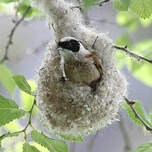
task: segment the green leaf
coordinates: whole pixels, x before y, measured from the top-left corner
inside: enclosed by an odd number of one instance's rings
[[[31,144],[39,149],[40,151],[45,152],[50,152],[48,149],[35,142],[32,142]]]
[[[146,114],[143,106],[141,103],[142,102],[137,101],[133,106],[133,107],[137,113],[142,119],[145,123],[151,127],[152,127],[152,123],[149,118]],[[125,102],[122,102],[121,104],[122,106],[127,112],[129,116],[134,122],[140,126],[144,127],[143,126],[143,125],[135,116],[129,105]]]
[[[115,55],[118,60],[116,60],[116,64],[119,69],[120,69],[124,66],[129,64],[130,62],[130,58],[126,56],[123,52],[119,51],[116,51]],[[119,46],[126,46],[127,44],[128,48],[131,48],[131,42],[130,38],[126,35],[124,35],[120,36],[116,41],[115,44]]]
[[[1,2],[5,3],[7,3],[16,2],[20,0],[0,0],[0,4]]]
[[[122,12],[118,13],[116,18],[117,22],[117,23],[126,28],[130,31],[130,32],[135,31],[138,26],[140,22],[138,17],[131,13],[127,12]]]
[[[29,6],[30,4],[30,0],[23,0],[23,4],[24,4]]]
[[[24,143],[21,139],[20,141],[17,141],[14,146],[15,152],[23,152],[23,147]]]
[[[0,152],[2,147],[1,144],[1,140],[0,142]]]
[[[144,18],[149,18],[152,14],[152,0],[131,0],[129,8],[130,6],[131,10],[135,12],[139,17]]]
[[[33,146],[28,143],[24,143],[23,148],[23,152],[40,152],[37,148]]]
[[[152,112],[151,113],[150,111],[149,116],[152,123]]]
[[[31,95],[32,95],[31,87],[30,86],[23,75],[16,75],[14,76],[13,77],[13,78],[15,81],[18,87],[23,91]]]
[[[1,136],[0,137],[0,143],[4,138],[9,137],[14,137],[19,135],[20,134],[15,132],[13,133],[7,133]]]
[[[13,152],[12,149],[12,147],[11,149],[9,145],[9,148],[4,151],[7,152]]]
[[[24,4],[26,3],[20,3],[20,5],[18,5],[16,9],[17,13],[20,13],[22,15],[25,13],[29,6],[29,5]],[[31,10],[30,9],[26,16],[27,17],[30,13]]]
[[[122,46],[126,46],[126,44],[129,49],[131,46],[131,41],[129,37],[127,36],[129,35],[122,35],[116,40],[115,44],[116,42],[116,45]]]
[[[18,119],[24,116],[26,113],[24,110],[19,109],[18,105],[12,100],[7,98],[5,98],[1,96],[0,97],[0,126],[4,125],[16,119]]]
[[[8,12],[9,7],[10,9],[9,5],[6,5],[5,3],[0,3],[0,11],[7,12]],[[2,51],[3,52],[4,51],[0,50],[0,56]]]
[[[21,4],[17,6],[19,7],[16,8],[17,13],[21,14],[22,15],[23,15],[30,5],[28,4],[31,4],[27,1],[23,2],[25,3],[19,3]],[[31,8],[27,14],[26,13],[26,17],[38,17],[42,16],[42,12],[39,10],[35,8]]]
[[[135,77],[143,82],[149,86],[152,86],[152,81],[151,77],[152,73],[151,67],[152,69],[152,65],[146,62],[138,63],[138,62],[134,60],[133,59],[129,65],[128,63],[128,67],[129,69]],[[136,53],[141,55],[145,57],[150,59],[152,55],[152,40],[146,40],[142,42],[140,42],[136,44],[135,45],[132,50],[136,52]]]
[[[42,17],[43,15],[43,13],[41,11],[36,8],[32,8],[31,11],[32,12],[28,14],[30,15],[26,17],[31,17],[35,18],[38,17]]]
[[[132,152],[152,152],[152,143],[146,143],[141,145],[137,148],[137,149]]]
[[[18,131],[21,127],[18,120],[13,120],[15,121],[12,121],[9,123],[5,125],[5,129],[6,129],[11,132]]]
[[[152,52],[151,48],[152,50],[152,39],[148,39],[150,40],[145,40],[141,42],[136,43],[135,46],[135,51],[138,53],[142,53],[142,55],[149,55],[149,58],[151,56]]]
[[[152,86],[152,80],[151,75],[152,77],[152,72],[151,68],[152,70],[152,65],[151,65],[148,63],[144,63],[140,64],[136,63],[138,61],[132,61],[131,68],[131,69],[133,76],[134,76],[138,79],[144,83],[149,86]]]
[[[24,108],[25,109],[28,111],[30,110],[32,105],[33,105],[34,99],[35,98],[31,95],[24,93],[26,92],[21,91],[20,98],[21,96],[21,100]],[[34,91],[36,88],[36,82],[33,80],[29,80],[28,83],[30,86],[32,91]],[[37,110],[36,106],[35,105],[33,112],[33,114],[35,114]]]
[[[3,85],[8,91],[12,96],[15,90],[16,85],[12,77],[12,75],[13,75],[11,70],[5,65],[4,64],[0,64],[0,80]]]
[[[73,142],[84,142],[81,136],[76,137],[70,136],[68,136],[56,134],[58,136],[59,136],[65,140],[67,140]]]
[[[152,23],[152,14],[151,17],[145,19],[141,18],[140,19],[141,25],[144,27],[149,27]]]
[[[22,103],[25,110],[29,111],[31,107],[32,106],[34,101],[34,97],[31,95],[24,93],[26,92],[21,91],[21,95],[20,93]]]
[[[130,0],[114,0],[114,5],[115,9],[117,9],[119,11],[128,11],[128,7],[129,7]]]
[[[68,147],[66,143],[62,141],[50,138],[46,136],[42,133],[36,132],[38,131],[33,130],[31,133],[31,136],[34,141],[46,148],[50,151],[53,152],[68,152]]]
[[[87,9],[93,6],[97,3],[97,0],[83,0],[83,5],[85,9]]]

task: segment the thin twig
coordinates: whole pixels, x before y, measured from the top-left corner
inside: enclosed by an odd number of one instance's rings
[[[100,6],[101,6],[105,3],[109,2],[111,0],[102,0],[104,1],[100,1],[95,4],[95,5]],[[71,9],[77,8],[81,10],[83,8],[83,4],[79,4],[81,5],[76,5],[71,7]]]
[[[129,50],[127,46],[121,46],[113,45],[114,48],[121,50],[125,52],[130,55],[130,56],[134,58],[138,61],[146,61],[152,64],[152,60],[146,58],[133,52]]]
[[[8,37],[9,37],[8,41],[5,47],[5,52],[3,57],[0,61],[0,64],[4,62],[4,61],[8,59],[8,52],[11,44],[12,46],[13,42],[13,40],[12,42],[14,34],[17,28],[21,23],[24,19],[30,10],[32,8],[29,6],[24,13],[20,20],[17,21],[11,31]]]
[[[99,0],[98,5],[101,6],[105,3],[109,2],[111,0],[102,0],[104,1],[100,1]]]
[[[127,103],[130,107],[135,116],[143,125],[146,129],[146,130],[151,132],[152,134],[152,129],[149,125],[148,127],[148,123],[147,125],[144,121],[136,111],[133,106],[135,104],[132,104],[136,102],[130,101],[129,101],[127,97],[124,96],[124,98]]]
[[[128,132],[125,126],[125,121],[124,121],[121,113],[119,113],[120,117],[119,125],[121,132],[124,142],[124,152],[131,152],[132,149],[131,146],[132,148],[131,143],[128,133]]]
[[[24,129],[26,132],[26,128],[27,129],[30,124],[31,126],[32,120],[32,115],[35,104],[36,106],[36,101],[35,98],[31,108],[29,112],[29,117],[28,122],[25,128]]]
[[[19,134],[23,132],[23,130],[15,132],[12,133],[8,132],[0,136],[0,141],[1,141],[7,137],[13,136],[17,136]]]
[[[94,48],[96,42],[98,38],[98,37],[97,35],[96,40],[95,38],[93,45],[92,43],[92,48]]]
[[[104,24],[110,24],[118,26],[119,25],[115,22],[110,21],[105,18],[101,19],[98,19],[90,18],[90,20]]]

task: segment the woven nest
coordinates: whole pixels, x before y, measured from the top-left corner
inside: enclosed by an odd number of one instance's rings
[[[111,43],[104,44],[104,49],[99,52],[95,52],[102,61],[102,66],[104,70],[103,81],[98,88],[97,92],[95,96],[92,95],[90,87],[86,85],[81,85],[80,83],[76,83],[69,81],[64,82],[60,81],[62,74],[59,64],[60,62],[60,57],[56,49],[57,45],[52,43],[49,47],[46,54],[45,58],[38,72],[38,82],[37,99],[39,108],[48,127],[51,128],[51,131],[58,134],[72,136],[82,136],[87,135],[96,131],[104,127],[112,122],[116,120],[116,115],[118,111],[120,101],[122,97],[126,91],[126,83],[125,79],[122,75],[116,68],[114,62],[114,52]],[[72,78],[72,72],[71,75]]]

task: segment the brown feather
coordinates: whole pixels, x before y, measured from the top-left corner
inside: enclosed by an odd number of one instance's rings
[[[100,74],[99,78],[95,80],[92,81],[89,86],[92,88],[93,92],[96,92],[96,90],[101,81],[102,81],[103,77],[103,71],[100,60],[99,60],[97,56],[96,56],[92,53],[88,54],[84,57],[87,58],[92,58],[94,62],[94,66],[95,65],[97,69]]]

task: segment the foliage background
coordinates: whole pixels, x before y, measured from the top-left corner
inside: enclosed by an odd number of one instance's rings
[[[119,44],[123,45],[128,44],[129,48],[138,51],[138,53],[142,54],[148,57],[152,57],[152,28],[151,24],[152,18],[144,20],[140,18],[133,13],[122,12],[120,13],[116,11],[113,7],[113,2],[109,2],[100,7],[94,6],[88,10],[88,15],[91,20],[91,24],[95,27],[100,31],[106,33]],[[28,80],[33,79],[38,68],[40,64],[45,52],[45,47],[41,45],[44,44],[52,38],[52,32],[48,28],[45,23],[44,18],[35,18],[29,22],[29,18],[20,26],[16,32],[13,40],[14,44],[11,47],[9,53],[9,61],[7,61],[7,66],[12,70],[13,74],[20,74],[25,75]],[[125,74],[129,84],[128,87],[128,94],[131,99],[137,99],[143,103],[148,113],[151,108],[152,90],[152,77],[151,79],[152,72],[152,68],[150,64],[144,63],[136,64],[136,62],[130,59],[123,54],[118,53],[117,56],[119,60],[118,65],[120,69],[121,67],[124,74]],[[119,126],[119,122],[117,122],[98,132],[96,136],[94,135],[87,138],[84,143],[71,144],[71,149],[75,148],[75,151],[100,151],[100,150],[108,152],[122,152],[124,147],[123,138]],[[145,136],[141,128],[134,125],[132,121],[128,117],[124,111],[123,117],[125,118],[125,126],[128,130],[128,134],[130,138],[133,149],[135,149],[138,145],[152,140],[149,134]],[[0,49],[2,54],[7,41],[7,37],[13,25],[12,19],[18,19],[12,15],[13,9],[11,10],[5,12],[7,13],[1,13],[0,20]],[[6,97],[10,97],[9,91],[12,95],[14,88],[8,89],[9,93],[4,87],[4,83],[8,85],[8,86],[5,85],[6,88],[10,88],[9,84],[13,84],[7,78],[5,72],[10,75],[10,72],[4,68],[1,67],[0,72],[0,77],[1,81],[0,86],[0,94]],[[11,148],[13,140],[17,140],[14,138],[8,139],[4,141],[8,143],[3,145],[7,148],[6,152],[20,151],[22,144],[21,140],[24,137],[19,137],[18,142]],[[28,108],[30,105],[25,105],[24,98],[24,93],[20,93],[18,88],[13,98],[17,101],[18,104]],[[23,128],[25,125],[25,121],[21,119],[21,123],[14,122],[10,125],[8,125],[4,128],[10,131],[13,129]],[[21,5],[18,10],[22,13],[26,6]],[[38,118],[35,118],[35,126],[39,127],[39,122]],[[0,4],[1,8],[5,9],[4,4]],[[32,99],[29,97],[25,97],[28,98],[29,104]],[[41,129],[47,132],[41,125]],[[120,10],[121,6],[116,8]],[[3,127],[0,132],[4,131]],[[8,149],[8,144],[10,146]],[[28,1],[26,1],[28,5]],[[32,84],[35,82],[31,82]]]

